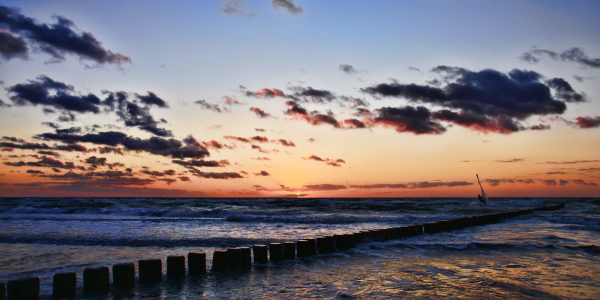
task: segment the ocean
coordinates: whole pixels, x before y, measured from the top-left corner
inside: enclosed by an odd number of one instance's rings
[[[144,284],[128,290],[112,289],[110,294],[90,299],[600,299],[600,198],[492,198],[490,205],[483,205],[475,199],[463,198],[259,199],[237,198],[223,199],[183,198],[2,198],[0,202],[0,282],[33,276],[40,277],[42,299],[50,299],[52,290],[52,277],[56,272],[73,271],[77,273],[78,299],[87,299],[81,291],[83,269],[92,266],[105,266],[151,258],[161,258],[165,269],[167,255],[185,255],[189,252],[206,252],[208,269],[215,250],[297,240],[381,228],[396,227],[462,217],[517,210],[564,203],[566,207],[558,210],[533,212],[497,223],[382,242],[367,242],[347,251],[253,266],[251,270],[231,270],[178,280],[165,279],[160,284]]]

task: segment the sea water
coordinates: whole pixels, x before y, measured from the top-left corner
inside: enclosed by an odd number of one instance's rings
[[[234,270],[188,278],[182,281],[165,280],[159,284],[137,286],[129,290],[114,289],[110,294],[99,299],[374,299],[437,299],[441,298],[490,299],[600,299],[600,198],[495,198],[488,206],[467,198],[302,199],[104,198],[5,198],[0,200],[0,282],[32,276],[40,277],[42,298],[50,298],[53,274],[62,271],[77,272],[79,299],[85,299],[81,294],[83,269],[90,266],[105,266],[151,258],[161,258],[165,268],[167,255],[184,255],[192,251],[206,252],[208,269],[215,250],[275,242],[295,241],[305,238],[422,223],[468,216],[565,203],[565,208],[552,211],[539,211],[493,224],[434,234],[428,234],[385,242],[364,243],[348,251],[255,266],[250,270]]]

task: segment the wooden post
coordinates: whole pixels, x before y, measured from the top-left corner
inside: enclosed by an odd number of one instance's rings
[[[354,236],[355,235],[351,233],[349,234],[344,234],[347,247],[350,248],[355,248],[356,246],[356,241]]]
[[[113,286],[135,286],[135,268],[134,263],[121,263],[113,265],[112,269],[113,273]]]
[[[226,271],[228,268],[228,251],[226,250],[215,250],[213,254],[213,261],[211,270],[214,271]]]
[[[305,257],[310,255],[309,252],[309,244],[308,240],[298,240],[297,243],[297,253],[298,257]]]
[[[337,250],[341,251],[345,251],[348,249],[346,243],[345,236],[343,235],[334,234],[335,245]]]
[[[83,289],[85,293],[91,293],[106,294],[110,291],[109,278],[109,268],[105,266],[101,266],[97,267],[88,267],[84,269],[83,276]]]
[[[167,277],[172,279],[181,278],[185,278],[185,256],[181,255],[176,255],[178,256],[168,256],[167,259]]]
[[[257,264],[267,264],[268,262],[268,247],[265,245],[255,245],[253,246],[254,258],[254,262]]]
[[[190,276],[201,275],[206,273],[206,253],[202,252],[192,252],[188,253],[188,271]]]
[[[242,252],[240,248],[229,248],[227,249],[228,261],[228,268],[231,269],[237,269],[241,268],[242,264]]]
[[[279,243],[270,243],[269,246],[269,252],[270,260],[273,261],[279,261],[283,260],[284,256],[283,244]]]
[[[76,296],[76,277],[77,277],[75,272],[60,272],[53,275],[52,294],[52,298],[55,299],[64,299],[62,298],[72,299]]]
[[[252,265],[252,260],[251,249],[248,247],[239,247],[240,250],[241,248],[241,257],[242,255],[241,267],[244,269],[251,269]]]
[[[162,281],[162,261],[159,259],[147,259],[145,260],[139,260],[138,262],[139,282],[142,283],[158,281]]]
[[[285,259],[295,259],[296,257],[296,246],[294,242],[285,242],[284,245],[284,255]]]
[[[38,300],[40,292],[40,282],[38,277],[31,277],[27,278],[12,280],[8,281],[7,286],[7,300]]]
[[[329,247],[328,242],[326,237],[319,237],[315,240],[317,240],[318,254],[325,254],[329,253]]]

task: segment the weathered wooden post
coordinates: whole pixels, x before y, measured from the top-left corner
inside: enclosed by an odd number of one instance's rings
[[[38,277],[31,277],[27,278],[12,280],[8,281],[7,286],[7,300],[38,300],[40,292],[40,282]]]
[[[134,263],[130,263],[121,263],[113,265],[112,269],[113,273],[113,286],[135,286],[135,268]]]
[[[109,268],[105,266],[99,266],[97,267],[88,267],[84,269],[83,276],[83,289],[85,293],[107,294],[110,290],[109,277]]]
[[[206,253],[202,252],[192,252],[188,253],[188,272],[190,276],[201,275],[206,273]]]
[[[167,257],[167,277],[171,279],[184,278],[185,278],[185,256],[181,255],[173,255]]]
[[[139,260],[138,262],[139,282],[142,283],[160,281],[162,280],[162,261],[159,259],[147,259],[145,260]]]
[[[254,258],[254,262],[258,264],[267,264],[268,262],[268,247],[265,245],[255,245],[253,246]]]
[[[63,298],[72,299],[76,296],[76,272],[60,272],[53,275],[52,290],[52,298],[55,299],[65,299]]]

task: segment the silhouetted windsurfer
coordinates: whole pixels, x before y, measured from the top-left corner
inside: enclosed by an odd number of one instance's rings
[[[478,195],[479,201],[485,204],[488,204],[483,200],[481,195]]]
[[[479,201],[487,205],[488,199],[486,194],[485,191],[484,191],[479,179],[478,174],[476,174],[478,181],[479,184],[482,192],[482,195],[478,195]]]

